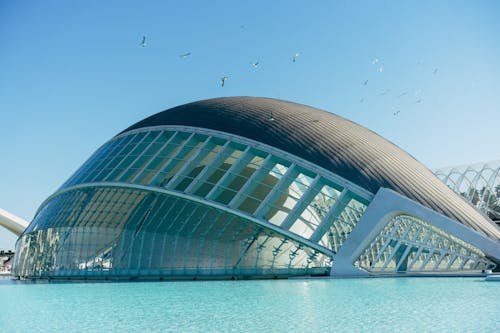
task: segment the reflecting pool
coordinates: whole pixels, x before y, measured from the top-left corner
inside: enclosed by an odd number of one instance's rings
[[[483,278],[378,278],[374,279],[335,279],[223,281],[129,282],[89,283],[28,283],[4,280],[0,281],[0,332],[153,332],[328,332],[468,332],[493,331],[500,326],[500,282],[485,282]]]

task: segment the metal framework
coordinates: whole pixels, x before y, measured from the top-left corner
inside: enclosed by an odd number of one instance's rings
[[[16,259],[16,274],[23,276],[59,276],[142,275],[192,275],[283,274],[287,275],[328,273],[333,256],[359,218],[373,195],[348,181],[299,158],[265,145],[225,133],[197,128],[165,126],[160,128],[146,128],[125,133],[112,139],[102,147],[53,195],[43,203],[35,218],[18,243],[19,255]],[[195,254],[189,244],[200,244]]]
[[[500,160],[485,163],[447,168],[440,169],[435,171],[435,175],[439,178],[449,187],[454,191],[461,195],[480,210],[487,214],[492,220],[500,222]]]
[[[391,219],[382,231],[373,241],[355,263],[355,266],[360,267],[370,272],[385,273],[403,273],[410,272],[415,273],[436,272],[458,272],[482,270],[491,268],[496,265],[489,260],[485,259],[485,253],[473,246],[436,227],[417,218],[407,215],[398,215]]]

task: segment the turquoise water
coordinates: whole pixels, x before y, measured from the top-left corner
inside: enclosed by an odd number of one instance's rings
[[[380,278],[376,279],[346,279],[234,281],[145,282],[101,283],[17,283],[10,281],[0,281],[0,332],[170,332],[353,332],[479,332],[499,330],[500,324],[500,282],[486,282],[481,278]]]

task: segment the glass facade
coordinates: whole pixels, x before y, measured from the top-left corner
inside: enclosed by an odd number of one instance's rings
[[[369,205],[373,195],[342,178],[287,153],[253,141],[211,130],[176,126],[164,126],[139,129],[123,133],[102,146],[41,206],[32,222],[17,242],[13,273],[20,277],[71,278],[198,277],[328,275],[338,251],[344,244]],[[402,215],[392,219],[356,262],[356,266],[373,274],[409,272],[437,272],[478,271],[495,266],[481,251],[423,221]]]
[[[99,149],[39,210],[33,221],[18,242],[15,274],[22,276],[88,276],[267,275],[328,274],[333,256],[359,219],[369,201],[364,193],[360,194],[347,187],[348,183],[310,169],[306,164],[257,144],[239,141],[221,134],[193,129],[164,128],[134,131],[114,138]]]
[[[35,277],[161,276],[214,276],[324,274],[330,269],[328,257],[293,240],[242,218],[192,201],[164,194],[159,194],[141,190],[105,187],[101,188],[87,188],[64,193],[42,209],[35,219],[30,231],[24,234],[18,242],[15,267],[17,275]],[[44,225],[50,215],[51,226]]]
[[[467,243],[424,221],[408,215],[399,215],[392,219],[358,259],[355,263],[356,266],[373,273],[405,273],[409,272],[422,273],[430,272],[435,273],[472,272],[481,272],[482,270],[495,268],[495,264],[487,259],[482,251]]]

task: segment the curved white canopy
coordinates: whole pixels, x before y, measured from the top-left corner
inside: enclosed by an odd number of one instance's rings
[[[13,233],[17,236],[20,236],[26,228],[28,226],[29,222],[25,221],[25,220],[6,211],[0,208],[0,225],[2,226]]]

